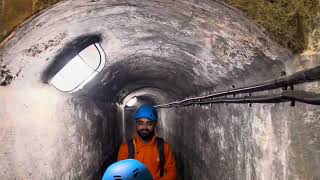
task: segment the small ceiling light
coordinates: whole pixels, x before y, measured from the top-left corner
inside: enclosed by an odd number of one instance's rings
[[[131,98],[127,103],[126,106],[131,107],[135,104],[137,103],[137,97],[135,97]]]
[[[87,47],[69,61],[51,80],[50,83],[54,86],[59,90],[65,92],[70,92],[68,93],[74,92],[80,89],[88,82],[99,72],[101,71],[105,64],[105,54],[99,43],[95,43]]]

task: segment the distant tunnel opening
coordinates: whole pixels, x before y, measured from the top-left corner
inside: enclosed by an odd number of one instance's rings
[[[122,141],[134,135],[133,115],[136,107],[141,103],[160,104],[227,89],[253,84],[280,76],[283,69],[289,72],[295,70],[289,53],[273,42],[253,24],[233,8],[214,1],[136,1],[80,1],[63,1],[27,21],[0,50],[0,67],[15,77],[7,86],[0,86],[0,99],[1,103],[0,116],[0,179],[24,178],[29,179],[99,179],[108,165],[116,160],[118,148]],[[159,109],[160,120],[158,132],[172,147],[176,158],[179,179],[268,179],[272,176],[276,179],[289,179],[297,176],[307,180],[310,176],[319,177],[317,159],[319,155],[318,138],[314,138],[308,145],[304,144],[318,134],[316,129],[312,129],[308,132],[302,130],[307,126],[298,120],[308,119],[310,123],[318,124],[319,110],[314,106],[297,103],[296,107],[291,108],[286,104],[259,104],[251,106],[240,104],[222,104],[163,109]],[[99,43],[105,54],[106,61],[102,70],[81,89],[72,93],[61,92],[46,82],[83,48],[93,43]],[[307,152],[304,145],[313,151],[304,157],[293,156],[302,151]],[[126,105],[135,96],[138,102],[130,108]],[[299,88],[318,88],[319,84],[315,83],[312,87],[299,86]],[[294,133],[297,129],[305,134],[299,137]],[[305,164],[294,164],[303,160]]]

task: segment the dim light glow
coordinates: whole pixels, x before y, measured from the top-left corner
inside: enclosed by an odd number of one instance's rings
[[[132,98],[128,101],[126,105],[129,107],[131,107],[135,104],[137,103],[137,97],[134,97]]]
[[[96,43],[89,46],[83,50],[66,64],[51,80],[50,83],[54,86],[59,90],[65,92],[70,92],[68,93],[74,92],[84,87],[84,85],[92,79],[101,71],[105,64],[105,55],[99,43]]]

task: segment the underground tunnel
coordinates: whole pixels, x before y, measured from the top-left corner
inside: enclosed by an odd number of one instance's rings
[[[124,140],[133,136],[134,130],[133,115],[138,105],[145,103],[159,105],[252,85],[280,77],[285,73],[289,75],[302,70],[317,67],[320,63],[318,55],[299,58],[270,39],[268,35],[250,20],[246,18],[242,12],[220,1],[204,0],[199,1],[169,0],[160,1],[110,0],[64,0],[31,17],[12,34],[0,47],[1,84],[0,89],[0,179],[101,179],[103,172],[111,163],[115,162],[120,145]],[[320,179],[320,106],[297,102],[275,103],[219,103],[158,108],[160,120],[157,131],[171,146],[175,155],[178,179],[223,180],[311,179]],[[320,93],[319,82],[294,85],[295,89]],[[278,92],[272,89],[267,91],[253,92],[252,96]],[[66,69],[71,63],[78,66]],[[57,75],[63,71],[65,75]]]

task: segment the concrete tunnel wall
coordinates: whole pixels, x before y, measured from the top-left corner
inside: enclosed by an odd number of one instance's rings
[[[115,160],[115,155],[124,135],[120,105],[124,98],[138,91],[143,94],[153,93],[146,88],[159,89],[159,101],[166,102],[202,94],[251,84],[279,76],[284,69],[289,73],[319,64],[318,56],[305,59],[293,58],[287,51],[271,41],[260,29],[248,20],[238,11],[220,2],[210,1],[154,1],[70,0],[59,3],[28,20],[0,50],[0,64],[3,71],[2,76],[15,76],[10,85],[0,86],[0,179],[98,179],[106,166]],[[208,106],[166,109],[161,109],[161,133],[172,146],[176,156],[180,179],[318,179],[320,175],[319,152],[319,107],[297,103],[294,108],[284,103],[275,105],[265,104],[255,104],[250,109],[247,105],[221,104]],[[58,91],[47,83],[46,74],[49,68],[58,61],[65,49],[75,49],[80,42],[88,40],[93,36],[98,38],[106,54],[107,63],[102,72],[80,91],[72,94],[66,94]],[[307,86],[302,85],[295,88],[319,91],[319,83],[313,83]]]

